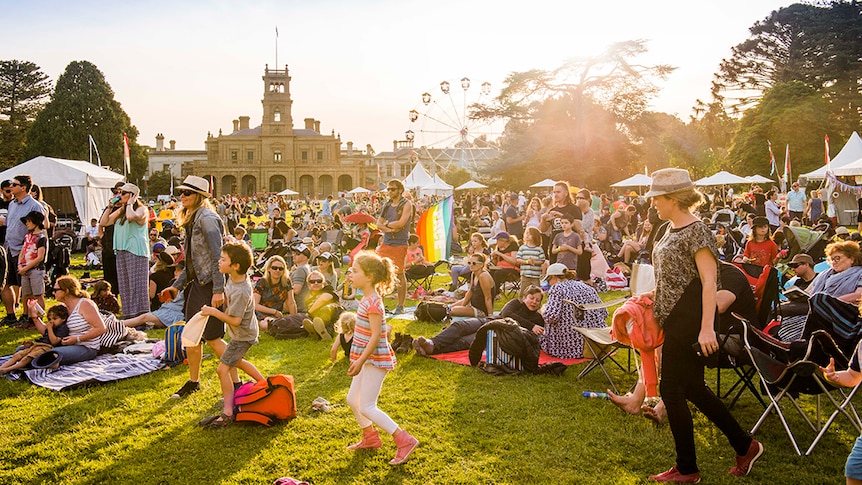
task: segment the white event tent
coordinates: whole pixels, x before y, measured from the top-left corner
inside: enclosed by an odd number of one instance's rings
[[[461,190],[478,189],[482,189],[487,188],[487,186],[478,182],[471,180],[464,183],[455,188],[454,190]]]
[[[766,183],[775,182],[775,181],[769,178],[759,175],[756,174],[751,176],[743,177],[746,179],[750,182],[753,183]]]
[[[844,146],[835,157],[830,160],[830,169],[834,172],[839,168],[854,162],[862,158],[862,139],[855,130]],[[801,175],[801,177],[810,180],[824,180],[827,169],[825,164],[816,170]]]
[[[552,179],[548,178],[544,180],[543,180],[532,185],[529,187],[553,187],[556,185],[556,181]]]
[[[282,196],[290,196],[299,195],[299,193],[290,189],[285,189],[277,194],[277,195]]]
[[[635,175],[613,184],[611,184],[611,187],[647,187],[651,185],[651,177],[644,174],[637,174]]]
[[[421,195],[436,195],[440,196],[445,195],[452,195],[453,191],[453,186],[448,184],[440,178],[438,174],[435,174],[432,183],[424,186],[419,189]]]
[[[435,181],[420,163],[417,163],[411,172],[403,181],[406,190],[421,188],[431,184]]]
[[[85,161],[63,159],[40,156],[15,166],[0,173],[0,180],[7,180],[17,175],[30,175],[33,182],[44,188],[59,187],[68,187],[71,191],[72,196],[78,216],[84,226],[88,225],[91,219],[99,219],[104,208],[112,195],[111,190],[116,183],[123,181],[124,176]]]
[[[726,171],[720,171],[720,172],[698,180],[694,184],[700,186],[733,185],[742,184],[751,184],[748,179],[735,175]]]

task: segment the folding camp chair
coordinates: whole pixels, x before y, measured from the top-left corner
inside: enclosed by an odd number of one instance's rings
[[[333,253],[339,256],[342,254],[342,247],[343,231],[338,229],[328,230],[324,231],[323,236],[320,242],[327,242],[331,243]]]
[[[862,423],[852,403],[852,399],[860,386],[848,390],[837,388],[827,381],[820,370],[820,365],[810,359],[815,346],[836,357],[844,363],[848,362],[826,331],[817,331],[811,336],[805,354],[800,360],[788,361],[761,349],[769,344],[758,339],[749,322],[737,315],[743,327],[743,343],[760,380],[762,388],[770,403],[751,430],[752,435],[756,432],[773,410],[777,414],[797,454],[802,455],[798,441],[790,427],[781,404],[781,400],[788,400],[816,434],[804,455],[810,455],[839,413],[845,415],[855,428],[857,434],[862,432]],[[813,395],[816,399],[816,416],[814,421],[804,412],[797,401],[797,397],[804,394]],[[821,420],[821,403],[824,396],[836,408],[824,425]],[[783,345],[775,350],[780,354],[784,349]]]
[[[738,343],[736,335],[742,334],[741,326],[732,325],[726,332],[718,337],[719,344],[719,350],[713,360],[709,361],[708,366],[716,368],[716,394],[722,399],[732,398],[728,407],[733,408],[746,389],[752,391],[752,395],[766,408],[767,404],[753,384],[756,372],[753,368],[747,355],[736,345],[737,351],[733,352],[728,350],[732,343]],[[744,263],[733,263],[748,279],[755,297],[757,321],[753,322],[756,328],[761,329],[767,325],[779,300],[779,291],[778,272],[773,266],[761,266]],[[736,375],[736,380],[727,391],[721,392],[721,373],[722,369],[731,369]]]
[[[584,337],[584,357],[590,359],[585,368],[579,373],[578,378],[582,378],[597,368],[601,370],[615,393],[619,393],[618,387],[609,373],[609,365],[613,364],[627,374],[637,373],[637,357],[631,348],[617,341],[611,334],[611,327],[593,328],[572,327]],[[611,302],[584,305],[568,300],[563,300],[573,306],[573,311],[583,311],[602,308],[623,302],[625,297]],[[627,361],[625,366],[616,358],[618,349],[627,351]],[[632,365],[633,357],[635,361],[634,369]]]
[[[438,266],[445,264],[448,264],[446,260],[436,261],[435,265],[416,265],[405,270],[405,274],[408,284],[408,289],[414,290],[421,286],[426,290],[430,290],[433,277],[436,273]]]

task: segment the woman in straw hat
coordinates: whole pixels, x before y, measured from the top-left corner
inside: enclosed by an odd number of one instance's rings
[[[150,311],[150,302],[148,296],[150,245],[148,237],[148,208],[138,200],[140,190],[135,184],[127,183],[120,188],[118,205],[113,210],[104,212],[101,219],[102,226],[114,225],[113,242],[113,249],[116,256],[116,264],[122,313],[125,318],[132,318]]]
[[[185,230],[185,257],[186,265],[183,271],[171,286],[162,291],[163,296],[167,301],[175,298],[179,290],[184,289],[185,301],[184,314],[187,322],[206,304],[218,309],[224,302],[225,277],[218,272],[218,263],[224,236],[224,225],[209,200],[209,182],[201,177],[190,175],[176,188],[182,205],[177,218],[178,222]],[[202,345],[186,348],[188,358],[190,379],[171,398],[181,398],[199,390],[199,385],[202,354]],[[227,344],[222,340],[225,333],[224,324],[214,317],[210,316],[202,337],[220,359]],[[233,381],[238,383],[238,376],[234,370]]]
[[[763,451],[763,446],[744,431],[723,403],[704,383],[704,363],[698,354],[709,355],[719,350],[714,328],[717,311],[716,296],[718,281],[716,237],[690,210],[702,203],[703,197],[694,187],[687,170],[669,168],[656,171],[653,175],[651,188],[645,197],[651,197],[660,218],[670,222],[670,228],[656,244],[653,251],[656,279],[654,315],[666,333],[662,356],[661,390],[676,448],[676,465],[667,471],[649,478],[655,482],[696,483],[701,481],[696,459],[692,416],[686,401],[691,401],[728,439],[736,452],[736,464],[729,473],[736,476],[746,476]]]

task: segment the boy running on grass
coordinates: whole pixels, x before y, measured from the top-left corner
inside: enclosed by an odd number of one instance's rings
[[[254,365],[243,358],[252,345],[258,343],[258,323],[254,312],[253,289],[247,273],[252,261],[252,255],[249,247],[237,241],[223,245],[218,263],[219,272],[228,276],[228,280],[225,286],[226,312],[207,305],[201,307],[201,313],[205,316],[212,316],[227,324],[227,332],[230,337],[230,341],[221,356],[217,371],[224,399],[223,412],[219,415],[206,418],[199,423],[202,427],[224,427],[234,421],[234,394],[235,388],[230,374],[236,374],[237,367],[257,381],[264,380],[263,376]]]

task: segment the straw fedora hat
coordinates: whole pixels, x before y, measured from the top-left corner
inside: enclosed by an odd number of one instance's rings
[[[649,190],[644,197],[653,197],[675,193],[691,189],[695,187],[687,170],[675,168],[668,168],[655,171],[652,175],[652,182]]]
[[[198,193],[206,198],[210,197],[209,189],[211,188],[208,180],[198,176],[190,175],[185,178],[182,184],[175,188],[178,190],[183,190],[181,189],[191,190]]]

